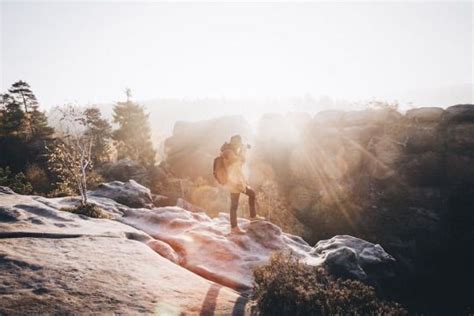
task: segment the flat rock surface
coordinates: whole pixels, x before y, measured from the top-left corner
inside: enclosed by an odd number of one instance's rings
[[[60,200],[52,199],[49,207],[34,197],[0,193],[0,314],[21,314],[25,315],[40,314],[111,314],[204,315],[246,315],[246,299],[233,290],[205,279],[164,258],[147,245],[156,242],[150,236],[131,227],[112,220],[86,218],[50,207]]]

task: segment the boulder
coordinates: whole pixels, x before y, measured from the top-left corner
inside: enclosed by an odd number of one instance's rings
[[[149,174],[145,168],[137,162],[129,159],[122,159],[116,162],[106,164],[99,169],[100,174],[104,175],[105,179],[110,180],[128,181],[130,178],[140,183],[147,184],[150,182]]]
[[[101,197],[105,197],[113,200],[119,203],[130,207],[139,208],[141,207],[150,208],[153,206],[153,198],[150,189],[143,186],[133,180],[130,180],[126,182],[116,181],[105,183],[100,184],[95,190],[90,192],[90,196]]]
[[[447,108],[443,117],[444,120],[449,123],[454,122],[474,122],[474,105],[472,104],[458,104],[460,105],[455,105]]]
[[[448,149],[458,152],[470,152],[474,153],[474,123],[461,123],[450,125],[447,129],[447,145]]]
[[[364,126],[376,124],[378,125],[382,124],[386,124],[389,122],[393,122],[403,117],[399,112],[393,110],[385,109],[367,109],[365,110],[355,111],[351,111],[345,112],[343,119],[343,124],[346,126],[358,126],[362,125]]]
[[[417,123],[432,123],[439,122],[441,119],[444,112],[445,111],[441,108],[437,107],[423,107],[419,108],[413,109],[407,111],[405,115],[406,118]]]
[[[315,246],[311,253],[324,258],[324,265],[328,267],[329,272],[336,276],[356,279],[358,280],[367,281],[372,284],[377,284],[383,280],[394,276],[393,264],[395,263],[395,259],[384,251],[380,245],[370,243],[361,239],[346,235],[338,235],[330,239],[319,241]],[[373,272],[368,276],[367,271]]]
[[[407,145],[407,150],[411,153],[420,153],[428,151],[436,151],[440,150],[444,140],[440,133],[436,124],[416,124],[418,125],[413,125],[408,128],[407,133],[408,137],[406,147]]]
[[[2,186],[0,186],[0,194],[16,194],[13,190],[8,187]]]

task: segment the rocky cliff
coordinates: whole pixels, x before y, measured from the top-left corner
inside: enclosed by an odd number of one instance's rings
[[[351,236],[339,236],[323,241],[312,247],[299,237],[282,232],[280,228],[266,221],[251,222],[239,218],[241,226],[248,231],[245,235],[229,235],[228,215],[224,214],[212,219],[203,212],[190,211],[179,207],[154,207],[151,202],[153,198],[149,190],[133,181],[125,183],[117,182],[102,185],[90,194],[90,201],[106,212],[108,219],[95,219],[67,212],[67,208],[78,203],[78,197],[52,198],[19,195],[4,187],[0,187],[0,268],[1,290],[0,312],[5,314],[70,313],[85,313],[208,314],[243,315],[249,312],[247,295],[252,287],[252,268],[266,262],[273,251],[291,251],[310,265],[324,265],[335,275],[354,278],[376,285],[392,276],[394,259],[379,246]]]
[[[406,293],[406,300],[423,301],[422,305],[434,305],[445,300],[462,309],[474,302],[474,298],[468,294],[469,283],[474,280],[474,273],[470,267],[474,264],[473,255],[462,250],[474,247],[474,146],[474,105],[460,104],[445,109],[430,107],[412,109],[403,114],[390,106],[357,111],[323,111],[312,117],[304,114],[274,115],[263,116],[256,130],[246,139],[253,144],[247,164],[250,184],[258,191],[259,212],[288,231],[302,236],[307,241],[314,242],[341,234],[355,235],[380,244],[398,259],[401,277],[397,292]],[[228,197],[226,192],[217,188],[212,178],[212,157],[218,154],[219,142],[216,135],[230,137],[229,133],[213,131],[208,137],[212,146],[206,147],[205,156],[196,150],[187,158],[189,163],[208,159],[208,163],[196,166],[192,174],[180,174],[183,178],[207,180],[181,182],[185,189],[178,193],[199,206],[204,206],[211,215],[228,208]],[[171,152],[180,152],[180,134],[175,133],[169,147]],[[458,261],[448,259],[452,251],[462,254]],[[189,134],[196,130],[192,122],[186,127]],[[164,164],[174,164],[174,156],[169,156]],[[246,214],[245,198],[240,207],[240,212]],[[457,276],[452,279],[450,271],[456,271]],[[200,147],[203,139],[193,144]]]

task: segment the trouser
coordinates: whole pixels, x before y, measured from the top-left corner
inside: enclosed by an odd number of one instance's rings
[[[232,228],[237,226],[237,210],[239,201],[240,193],[231,193],[231,195],[230,220],[231,226]],[[256,217],[255,202],[255,191],[248,186],[247,186],[244,192],[243,193],[248,196],[249,200],[249,204],[250,216],[252,217]]]

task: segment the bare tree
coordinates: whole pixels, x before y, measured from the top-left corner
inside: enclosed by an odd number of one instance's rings
[[[61,134],[53,148],[49,159],[51,170],[57,172],[62,181],[68,186],[74,187],[81,194],[81,205],[87,205],[87,174],[92,168],[92,149],[94,142],[94,136],[86,132],[89,128],[90,122],[87,118],[87,109],[81,109],[71,105],[55,108],[60,114],[60,123],[61,127],[59,132]]]

